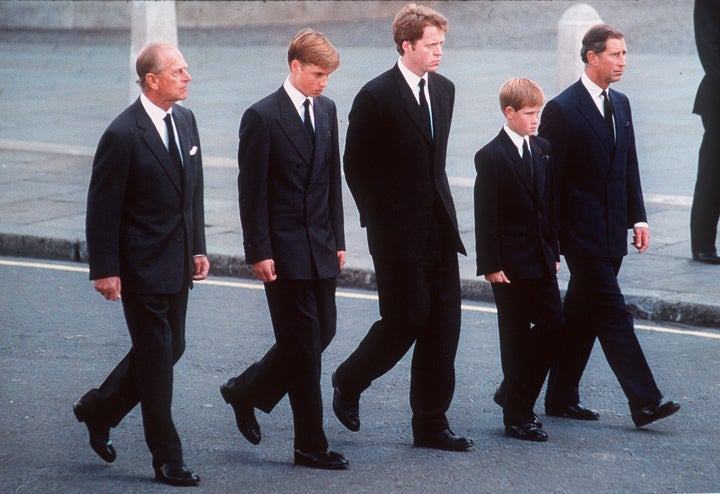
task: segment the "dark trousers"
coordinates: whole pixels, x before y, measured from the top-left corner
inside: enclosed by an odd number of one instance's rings
[[[376,321],[358,347],[336,370],[336,383],[345,393],[358,395],[370,386],[372,382],[392,368],[415,343],[411,371],[410,402],[413,415],[412,422],[414,435],[430,434],[448,428],[446,413],[454,394],[455,376],[454,362],[459,338],[461,315],[460,311],[461,299],[457,254],[449,247],[442,248],[438,242],[427,260],[412,263],[384,261],[373,258],[379,299],[380,320]]]
[[[175,295],[142,295],[123,292],[121,299],[132,344],[132,348],[105,380],[99,388],[91,389],[80,399],[88,413],[85,421],[105,426],[114,427],[140,402],[145,438],[155,464],[182,461],[182,447],[171,416],[173,384],[173,366],[183,354],[185,347],[185,320],[188,297],[188,288]]]
[[[712,253],[716,251],[716,239],[718,222],[720,218],[720,194],[718,190],[720,183],[720,116],[703,115],[702,120],[705,131],[699,153],[698,168],[691,213],[690,227],[691,233],[691,248],[693,253]]]
[[[498,323],[503,381],[501,388],[504,425],[519,425],[531,422],[534,415],[534,406],[543,385],[551,364],[554,359],[557,336],[564,323],[562,303],[555,275],[533,280],[514,280],[509,284],[492,283],[492,288],[498,313]]]
[[[233,399],[243,400],[268,414],[287,392],[293,413],[295,437],[295,447],[304,451],[326,449],[328,445],[323,429],[323,408],[320,384],[321,370],[321,354],[335,336],[337,319],[335,298],[336,278],[319,280],[279,280],[265,284],[266,295],[273,325],[276,342],[259,362],[254,363],[240,375],[227,381],[227,386]]]
[[[595,338],[599,340],[607,361],[618,380],[627,398],[631,410],[636,410],[645,406],[654,405],[662,398],[634,331],[633,317],[627,309],[617,280],[622,258],[590,258],[565,256],[571,275],[564,303],[566,326],[561,333],[558,358],[551,368],[546,397],[546,405],[561,406],[579,403],[579,383],[593,347]]]

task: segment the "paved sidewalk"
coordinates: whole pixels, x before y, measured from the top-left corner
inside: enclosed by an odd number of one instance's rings
[[[85,261],[84,228],[85,199],[94,148],[104,128],[127,104],[128,33],[0,33],[0,255],[35,257]],[[625,31],[632,54],[625,77],[616,87],[630,96],[633,106],[643,182],[652,235],[650,249],[642,255],[633,252],[625,259],[620,279],[628,303],[640,318],[720,328],[720,266],[707,266],[690,260],[689,212],[702,127],[698,118],[689,113],[702,72],[696,55],[687,45],[692,36],[690,0],[677,2],[650,2],[646,11],[634,3],[624,24],[601,11],[608,22],[618,22]],[[287,41],[298,27],[275,27],[268,31],[211,30],[180,33],[180,44],[194,76],[187,105],[198,117],[205,161],[207,234],[213,275],[248,275],[242,260],[242,240],[237,209],[235,156],[237,124],[244,108],[280,85],[286,73],[285,56]],[[542,8],[544,29],[553,32],[561,2],[496,2],[496,21],[476,3],[476,19],[469,17],[472,1],[448,7],[447,15],[459,25],[456,46],[450,31],[441,72],[457,83],[457,99],[450,145],[448,167],[463,237],[470,256],[460,259],[465,299],[492,300],[488,284],[475,276],[474,260],[472,184],[475,176],[472,161],[475,151],[495,136],[503,122],[495,100],[498,88],[507,77],[523,75],[539,81],[549,99],[556,94],[554,39],[537,43],[513,36],[498,48],[487,44],[499,41],[509,4],[525,5],[524,20],[540,14],[528,7]],[[396,56],[391,43],[388,20],[321,27],[338,46],[343,62],[326,91],[338,103],[342,136],[352,98],[361,84],[394,63]],[[354,205],[346,189],[345,204],[348,263],[340,284],[373,289],[372,264]],[[673,19],[673,30],[641,28],[644,14],[654,23],[657,8]],[[635,31],[642,35],[643,52],[633,52]],[[651,36],[664,37],[654,53]],[[564,267],[560,274],[563,288],[569,275]],[[471,29],[477,29],[477,43],[473,42]]]

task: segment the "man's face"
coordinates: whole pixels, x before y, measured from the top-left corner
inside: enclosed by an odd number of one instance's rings
[[[305,96],[315,98],[321,95],[327,85],[330,74],[334,71],[312,64],[305,64],[297,60],[292,60],[290,68],[290,81],[293,86]]]
[[[512,107],[508,106],[504,111],[509,128],[520,136],[532,136],[536,133],[540,117],[541,106],[526,106],[518,110],[513,109]]]
[[[609,38],[606,42],[606,47],[604,51],[600,53],[589,52],[588,57],[589,67],[595,75],[593,81],[601,87],[606,88],[612,83],[620,81],[626,66],[626,57],[627,51],[624,39]]]
[[[445,39],[445,31],[441,30],[434,26],[430,25],[424,28],[423,37],[415,42],[405,41],[403,43],[404,54],[402,56],[402,60],[405,66],[415,74],[421,77],[427,72],[436,72],[439,67],[442,55],[442,50]]]
[[[186,99],[188,94],[188,84],[192,79],[187,70],[188,66],[182,54],[176,49],[172,47],[168,47],[161,52],[160,57],[162,70],[156,74],[150,74],[149,85],[152,91],[150,96],[155,104],[162,108],[167,109],[173,104],[178,101]]]

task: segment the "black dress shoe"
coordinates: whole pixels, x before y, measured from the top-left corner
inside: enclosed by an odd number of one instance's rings
[[[73,409],[74,414],[78,421],[85,424],[88,430],[89,436],[89,443],[92,449],[100,458],[109,463],[113,462],[116,458],[116,452],[109,437],[110,428],[106,426],[99,426],[91,421],[87,420],[83,404],[79,401],[74,404]]]
[[[663,402],[662,400],[653,406],[644,407],[636,411],[632,411],[632,419],[636,427],[642,427],[658,420],[669,416],[677,412],[681,408],[680,404],[674,401],[669,401]]]
[[[523,440],[541,442],[547,441],[548,435],[539,427],[534,422],[517,425],[505,425],[505,432],[506,435],[514,438]]]
[[[499,406],[504,409],[505,397],[503,383],[497,388],[492,400]],[[537,415],[533,413],[532,417],[532,421],[537,427],[542,428],[543,425],[540,419]]]
[[[305,452],[296,449],[294,453],[294,464],[300,466],[304,466],[312,468],[334,470],[343,470],[348,468],[349,463],[341,454],[329,449],[316,451],[309,451]]]
[[[472,448],[473,444],[472,439],[455,435],[451,430],[446,429],[439,432],[425,436],[415,436],[414,441],[414,447],[432,448],[447,451],[464,451]]]
[[[333,396],[333,410],[337,418],[345,427],[351,431],[356,432],[360,430],[359,407],[359,397],[350,397],[346,394],[342,393],[336,383],[335,373],[332,374],[332,384],[334,389]]]
[[[229,389],[224,383],[220,388],[221,395],[226,403],[230,404],[234,411],[237,427],[242,434],[251,444],[256,445],[261,442],[261,433],[259,424],[256,419],[253,406],[243,401],[233,399]]]
[[[197,486],[200,480],[199,476],[187,467],[181,462],[173,462],[154,466],[155,474],[155,479],[166,484],[174,486]]]
[[[709,264],[716,264],[714,265],[720,264],[720,256],[717,255],[717,252],[710,253],[693,253],[693,259],[698,262]]]
[[[599,413],[594,410],[586,408],[582,404],[578,403],[577,404],[560,407],[551,406],[546,404],[545,411],[547,416],[551,416],[569,418],[580,420],[594,421],[599,420]]]

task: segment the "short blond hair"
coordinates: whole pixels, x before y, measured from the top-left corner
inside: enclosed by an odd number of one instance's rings
[[[525,107],[531,107],[544,105],[545,100],[545,96],[540,86],[535,82],[526,78],[513,78],[506,81],[502,86],[499,92],[499,101],[501,110],[503,113],[508,106],[517,111]]]
[[[305,28],[296,34],[291,41],[288,48],[288,64],[290,65],[294,59],[303,64],[312,64],[327,70],[334,71],[340,64],[340,57],[338,52],[325,35],[321,33],[308,28]]]

